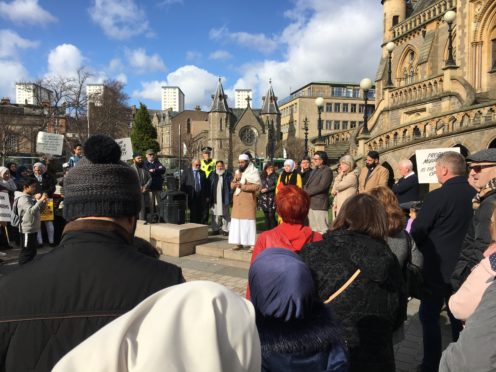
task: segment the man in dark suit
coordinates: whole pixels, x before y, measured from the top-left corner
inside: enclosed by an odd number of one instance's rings
[[[439,321],[441,309],[445,303],[447,307],[449,298],[453,292],[450,280],[461,249],[461,244],[471,222],[472,212],[472,199],[476,191],[467,183],[465,159],[459,153],[450,151],[440,155],[436,162],[436,175],[442,187],[431,192],[426,196],[422,207],[413,223],[411,234],[424,257],[423,273],[425,290],[419,309],[419,316],[422,326],[423,336],[424,355],[420,371],[438,371],[442,345]],[[448,315],[450,319],[453,341],[456,341],[462,328],[461,322],[454,318],[448,308]]]
[[[200,168],[200,161],[196,158],[192,160],[192,167],[184,171],[181,177],[181,190],[187,194],[188,198],[188,207],[190,211],[190,223],[208,224],[208,200],[210,191],[205,173]]]
[[[400,204],[412,201],[419,201],[419,186],[418,179],[417,175],[413,171],[413,165],[411,161],[407,159],[403,159],[399,161],[399,171],[402,177],[391,187],[393,191],[397,197]]]
[[[328,221],[329,199],[329,189],[333,180],[333,175],[331,170],[328,166],[328,155],[323,151],[316,151],[312,159],[315,167],[312,171],[305,186],[302,188],[306,191],[310,198],[310,208],[308,216],[309,221],[309,225],[312,230],[323,234],[327,232],[329,224]]]

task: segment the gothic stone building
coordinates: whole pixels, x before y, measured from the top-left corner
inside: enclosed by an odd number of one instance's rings
[[[397,162],[403,158],[415,159],[415,149],[427,148],[460,147],[462,153],[466,155],[496,145],[496,0],[381,0],[384,10],[384,36],[382,46],[383,52],[375,79],[376,93],[376,110],[369,120],[370,135],[349,131],[328,135],[326,141],[328,148],[340,145],[344,139],[351,138],[347,144],[351,153],[361,160],[369,149],[380,151],[381,161],[392,171],[397,171]],[[456,16],[452,22],[452,51],[454,63],[449,62],[449,26],[443,17],[449,10],[456,11]],[[391,65],[386,45],[390,42],[395,43],[391,54]],[[390,70],[392,84],[387,84]]]
[[[202,111],[198,108],[194,110],[186,110],[180,113],[166,112],[157,112],[152,114],[152,121],[158,130],[159,140],[162,155],[177,156],[180,150],[186,150],[186,157],[199,157],[202,147],[209,146],[213,148],[212,157],[218,160],[223,160],[231,167],[237,163],[237,158],[240,153],[248,153],[257,158],[267,158],[277,145],[280,139],[280,121],[281,117],[276,97],[271,86],[264,97],[261,109],[253,109],[249,103],[245,109],[234,109],[229,107],[220,78],[215,93],[212,97],[212,104],[209,112]],[[181,143],[179,143],[179,131],[181,135]]]

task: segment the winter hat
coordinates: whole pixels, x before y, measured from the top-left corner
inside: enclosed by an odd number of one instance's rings
[[[78,218],[95,216],[100,217],[115,217],[134,216],[138,214],[141,208],[141,195],[137,173],[128,165],[120,160],[121,150],[118,144],[110,137],[103,135],[93,135],[84,144],[84,157],[69,171],[64,181],[64,219],[73,220]]]

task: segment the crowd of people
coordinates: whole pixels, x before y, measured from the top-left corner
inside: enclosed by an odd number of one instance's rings
[[[298,163],[288,158],[279,174],[272,163],[266,163],[260,173],[248,154],[239,154],[237,170],[229,171],[223,161],[210,158],[211,148],[203,149],[203,160],[193,159],[181,176],[180,187],[187,195],[191,222],[210,225],[214,234],[225,234],[234,248],[252,250],[245,300],[219,284],[207,282],[185,283],[180,267],[160,260],[157,251],[150,243],[133,237],[137,222],[156,208],[165,167],[147,150],[145,162],[137,153],[131,166],[120,161],[121,149],[110,137],[94,135],[75,151],[63,180],[63,217],[67,221],[59,245],[50,252],[34,260],[41,227],[40,215],[55,187],[43,163],[34,164],[32,176],[24,169],[0,168],[2,192],[14,193],[22,185],[22,193],[12,201],[20,213],[21,268],[0,279],[0,369],[11,371],[154,371],[159,370],[192,371],[395,371],[394,345],[403,340],[408,301],[413,297],[420,299],[419,317],[422,326],[423,358],[419,371],[494,370],[496,354],[493,347],[496,261],[496,149],[482,150],[465,158],[457,152],[443,152],[436,160],[435,171],[440,187],[426,194],[420,204],[419,185],[412,163],[405,159],[398,162],[400,178],[389,187],[390,172],[380,164],[379,153],[370,151],[361,170],[356,169],[355,159],[347,154],[338,161],[336,175],[329,166],[326,152],[318,152]],[[452,331],[452,342],[443,353],[440,326],[440,312],[446,307]],[[256,210],[263,211],[266,230],[257,236]],[[45,222],[48,244],[55,244],[53,229]]]

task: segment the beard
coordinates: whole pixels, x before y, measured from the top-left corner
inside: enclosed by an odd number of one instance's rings
[[[220,176],[224,175],[225,171],[226,170],[216,170],[216,174]]]
[[[248,164],[244,165],[240,165],[239,168],[240,172],[243,172],[247,169],[248,165]]]
[[[142,166],[143,168],[143,162],[136,162],[136,166],[141,168]]]
[[[375,163],[371,164],[366,163],[366,167],[369,169],[373,168],[377,165]]]

